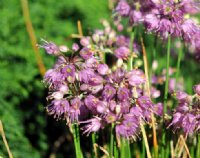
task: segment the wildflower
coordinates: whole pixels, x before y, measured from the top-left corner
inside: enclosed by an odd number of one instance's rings
[[[64,99],[60,99],[62,100],[54,100],[48,105],[46,109],[47,109],[47,111],[50,115],[54,115],[55,118],[59,119],[63,116],[67,114],[69,112],[70,106],[68,101]]]
[[[120,0],[115,10],[122,16],[127,16],[129,14],[130,8],[130,7],[126,1],[127,0]]]
[[[89,49],[90,48],[85,47],[81,49],[80,54],[81,57],[86,60],[92,57],[93,57],[94,53],[94,52]]]
[[[193,88],[195,93],[200,96],[200,84],[196,85],[195,84],[194,88]]]
[[[79,45],[76,43],[75,42],[72,46],[72,50],[76,52],[79,50]]]
[[[105,64],[99,64],[97,70],[99,74],[104,75],[108,74],[109,69],[107,65]]]
[[[129,48],[125,47],[126,46],[122,46],[120,47],[115,50],[115,56],[118,57],[116,58],[127,59],[130,54],[130,52]]]
[[[43,45],[39,45],[40,47],[45,49],[46,53],[52,55],[59,55],[59,51],[60,53],[59,48],[60,47],[57,47],[55,43],[51,42],[48,42],[44,40],[43,39],[44,43]]]
[[[82,123],[87,123],[87,125],[85,125],[82,129],[84,130],[83,134],[87,133],[88,136],[91,132],[96,132],[102,127],[101,118],[95,117],[91,119],[88,119],[90,120],[79,122]]]
[[[143,72],[142,71],[138,69],[135,69],[133,70],[129,72],[128,72],[126,76],[128,80],[130,85],[134,86],[138,86],[145,83],[145,77]]]

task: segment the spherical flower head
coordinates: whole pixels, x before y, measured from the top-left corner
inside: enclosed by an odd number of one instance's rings
[[[116,8],[114,9],[122,16],[127,16],[129,14],[130,10],[131,9],[129,5],[126,1],[127,0],[120,0]]]
[[[95,117],[91,119],[88,119],[90,120],[79,122],[82,123],[87,123],[87,125],[85,125],[82,129],[84,130],[83,134],[87,133],[88,136],[91,132],[95,132],[100,131],[98,130],[102,127],[102,123],[101,120],[102,122],[101,118]]]
[[[63,99],[59,100],[54,100],[48,105],[46,109],[47,109],[47,111],[50,115],[54,115],[55,118],[60,119],[61,119],[61,117],[69,112],[69,107],[70,109],[69,102],[67,100]]]
[[[109,70],[109,68],[107,64],[99,64],[97,70],[99,74],[104,75],[108,74]]]
[[[136,69],[135,69],[131,71],[126,74],[126,78],[127,78],[130,85],[134,86],[138,86],[145,83],[146,79],[145,81],[145,76],[142,70]]]
[[[200,96],[200,84],[196,85],[193,87],[195,93]]]
[[[59,55],[60,54],[59,47],[58,48],[56,44],[52,42],[48,42],[44,40],[43,39],[44,43],[43,45],[39,45],[39,47],[44,48],[47,54],[54,55]]]
[[[92,57],[93,57],[94,53],[93,51],[86,47],[85,47],[81,49],[80,54],[81,57],[86,60]]]
[[[109,84],[105,85],[105,86],[103,90],[102,95],[103,99],[108,100],[110,100],[115,96],[116,92],[115,88]]]
[[[77,43],[73,43],[72,48],[73,51],[77,52],[79,49],[79,45]]]
[[[130,90],[128,88],[124,87],[119,87],[117,92],[117,96],[120,101],[124,101],[129,99],[128,98],[130,97]]]
[[[67,64],[69,65],[65,65],[61,70],[62,75],[63,73],[64,78],[66,78],[69,83],[74,83],[75,79],[75,73],[76,69],[75,71],[75,66],[71,64]]]
[[[130,52],[129,48],[125,47],[126,46],[122,46],[118,48],[115,50],[115,56],[120,59],[127,59],[130,54]]]

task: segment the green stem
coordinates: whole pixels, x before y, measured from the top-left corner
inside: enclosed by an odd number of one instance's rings
[[[132,52],[133,54],[133,49],[134,35],[134,31],[131,32],[129,47],[130,51],[130,57],[129,57],[127,65],[128,65],[128,70],[132,70],[133,68],[133,57]]]
[[[114,124],[112,124],[111,129],[110,142],[110,157],[113,157],[113,153],[114,141]]]
[[[114,158],[118,158],[119,157],[119,153],[117,145],[116,139],[114,139]]]
[[[168,39],[167,50],[167,54],[166,69],[166,79],[165,86],[164,101],[164,111],[163,116],[165,114],[167,110],[167,106],[168,92],[169,78],[169,71],[170,59],[170,55],[171,41],[171,36],[169,35]]]
[[[96,133],[92,133],[92,147],[93,151],[92,149],[93,153],[92,151],[93,155],[93,158],[97,157],[96,153],[97,155],[96,151],[97,152],[95,147],[96,141]]]
[[[82,154],[80,146],[80,140],[79,129],[78,125],[74,124],[72,126],[72,130],[74,141],[76,156],[76,158],[82,158]]]
[[[178,58],[176,70],[176,83],[175,81],[176,85],[176,91],[177,89],[178,81],[180,69],[180,67],[182,56],[182,48],[181,46],[178,52]]]
[[[197,143],[197,157],[200,157],[200,134],[198,134],[197,139],[198,137],[197,141],[198,145]]]

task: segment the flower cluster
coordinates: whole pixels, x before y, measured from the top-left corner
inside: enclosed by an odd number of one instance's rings
[[[48,54],[58,56],[57,62],[52,69],[48,70],[45,75],[44,82],[49,86],[49,96],[47,97],[49,104],[47,107],[47,112],[51,115],[58,119],[62,119],[66,120],[68,124],[74,123],[87,124],[83,127],[84,133],[90,134],[91,132],[95,132],[107,125],[111,124],[115,124],[116,135],[128,138],[134,138],[140,130],[140,124],[143,122],[151,122],[151,114],[162,115],[162,104],[153,104],[150,97],[146,96],[145,91],[144,93],[145,76],[142,70],[138,69],[134,69],[129,72],[126,68],[125,63],[118,66],[109,66],[101,60],[99,52],[107,50],[106,48],[106,44],[103,45],[100,41],[104,35],[101,36],[95,32],[93,41],[90,37],[83,37],[80,41],[80,48],[78,44],[73,44],[71,49],[63,46],[61,47],[56,46],[53,42],[45,42],[41,47],[45,49]],[[116,36],[117,40],[113,40],[114,42],[115,56],[125,59],[130,51],[124,44],[119,44],[118,36]],[[64,55],[63,50],[67,50],[71,54],[70,56]],[[104,42],[108,42],[110,40],[104,40]],[[128,43],[122,40],[121,40],[121,42]]]
[[[199,112],[200,106],[200,84],[199,84],[195,86],[194,87],[195,96],[191,96],[186,93],[182,91],[178,91],[175,95],[177,100],[178,100],[178,106],[177,106],[173,115],[173,119],[170,125],[171,126],[173,126],[175,130],[179,129],[183,130],[183,131],[186,135],[194,133],[195,131],[199,131],[200,129],[200,110]]]
[[[138,0],[137,2],[133,1],[120,0],[117,5],[115,9],[117,13],[121,16],[128,17],[131,24],[136,24],[140,23],[144,24],[144,25],[148,32],[154,32],[159,35],[163,38],[166,39],[169,35],[173,37],[178,37],[182,38],[187,42],[191,42],[198,51],[200,37],[200,27],[194,20],[186,18],[189,14],[194,14],[199,12],[198,7],[199,3],[192,0],[184,0],[180,1],[172,0],[142,0],[144,1]]]

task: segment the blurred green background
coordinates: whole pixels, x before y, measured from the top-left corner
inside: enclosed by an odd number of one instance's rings
[[[15,158],[31,158],[48,157],[52,157],[56,152],[56,157],[64,157],[64,155],[69,155],[66,157],[74,157],[73,152],[73,146],[71,138],[66,136],[67,127],[64,122],[58,123],[48,116],[47,115],[44,108],[46,104],[45,97],[47,94],[44,86],[42,83],[42,78],[39,73],[34,53],[26,29],[20,0],[0,0],[0,83],[0,119],[3,123],[6,136],[11,150]],[[72,41],[68,41],[68,37],[73,33],[78,33],[77,28],[77,20],[81,20],[85,35],[89,30],[100,26],[99,22],[101,18],[109,18],[111,12],[109,9],[107,0],[91,0],[87,1],[83,0],[48,0],[28,0],[30,15],[38,42],[42,38],[53,41],[58,44],[65,44],[70,47]],[[41,48],[40,53],[42,56],[44,64],[47,69],[53,65],[54,59],[45,54]],[[8,157],[5,147],[1,138],[0,139],[0,157]],[[61,139],[66,141],[59,146],[57,146],[56,142],[60,142]]]

